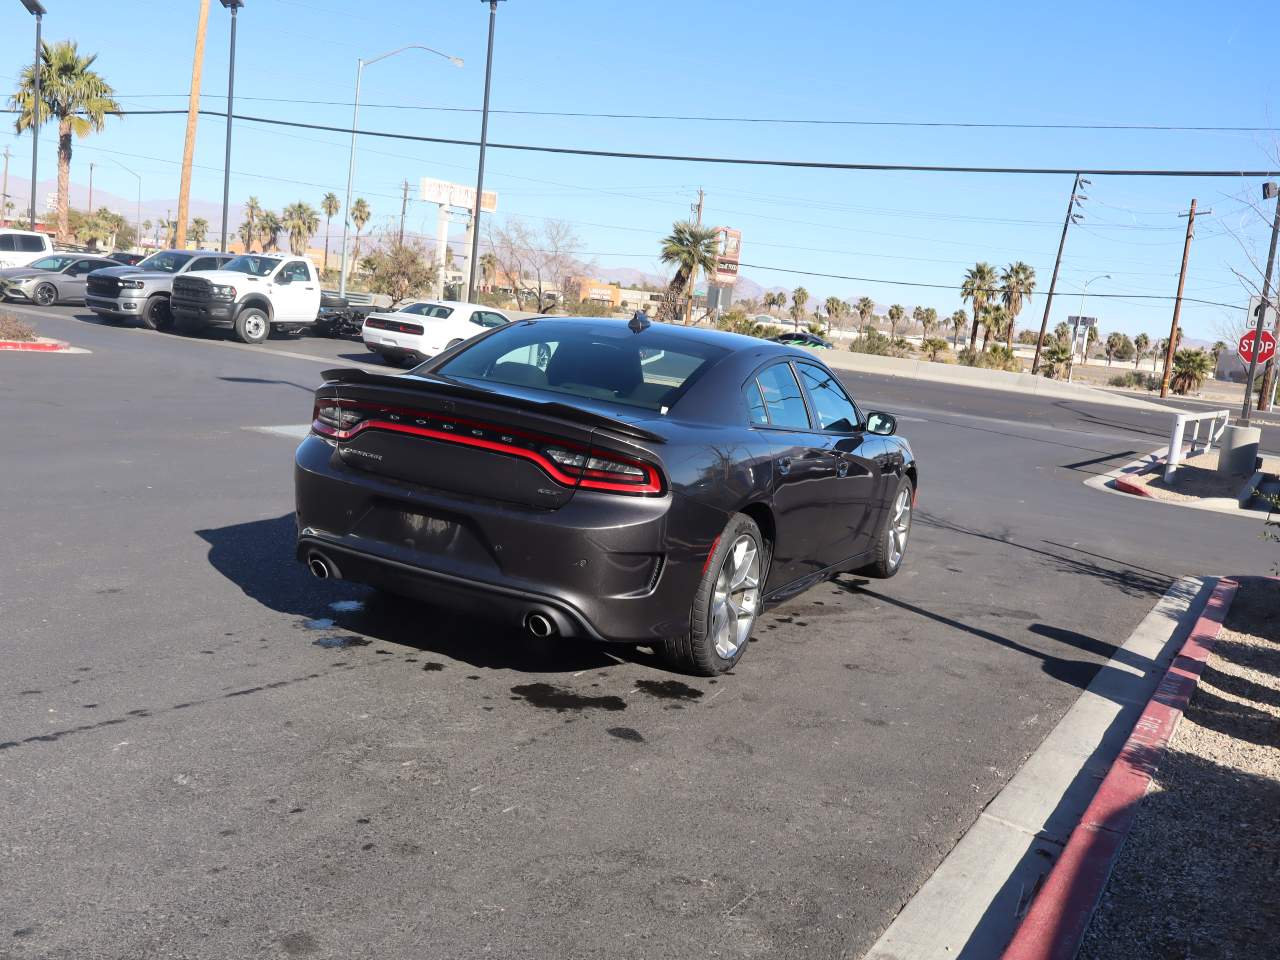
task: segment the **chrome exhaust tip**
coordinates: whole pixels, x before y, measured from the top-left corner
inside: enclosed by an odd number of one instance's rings
[[[315,578],[323,580],[328,579],[335,574],[326,558],[318,554],[314,554],[309,557],[307,563],[308,569]]]
[[[535,638],[544,639],[552,636],[556,631],[555,625],[548,617],[540,613],[535,612],[527,615],[525,622],[525,628]]]

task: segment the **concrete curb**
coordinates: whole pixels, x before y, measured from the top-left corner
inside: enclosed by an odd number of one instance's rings
[[[1126,493],[1143,497],[1154,499],[1146,486],[1133,479],[1131,475],[1126,474],[1122,474],[1114,478],[1114,487]]]
[[[1195,627],[1164,676],[1093,799],[1003,956],[1003,960],[1070,960],[1074,958],[1142,801],[1170,740],[1200,678],[1238,587],[1235,580],[1219,579]]]
[[[1096,404],[1155,410],[1170,414],[1180,412],[1175,408],[1078,384],[1069,384],[1026,373],[1017,373],[911,359],[854,353],[847,350],[809,351],[833,369],[965,386]]]
[[[48,338],[39,338],[34,341],[22,341],[0,340],[0,351],[52,352],[68,352],[72,349],[67,342]]]
[[[1040,890],[1167,668],[1200,616],[1212,582],[1189,576],[1174,582],[1007,784],[991,801],[868,951],[863,960],[986,960],[998,956],[1008,945],[1036,892]]]

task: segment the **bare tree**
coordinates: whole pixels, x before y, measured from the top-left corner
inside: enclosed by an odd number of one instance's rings
[[[546,219],[539,229],[518,218],[510,217],[501,225],[490,222],[488,233],[489,246],[497,264],[498,272],[512,285],[518,308],[523,309],[528,304],[537,310],[545,309],[553,289],[563,296],[571,277],[585,269],[577,255],[582,243],[567,221]]]

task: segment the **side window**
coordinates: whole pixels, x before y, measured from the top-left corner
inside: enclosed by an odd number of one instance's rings
[[[0,252],[8,251],[11,252],[16,250],[15,241],[15,236],[11,234],[0,235]]]
[[[311,279],[310,273],[305,262],[301,261],[291,261],[281,270],[281,278],[286,279],[291,282],[305,282]]]
[[[65,272],[70,276],[81,276],[98,267],[98,261],[85,259],[74,262]]]
[[[25,235],[19,235],[15,238],[17,243],[17,250],[25,252],[42,252],[46,250],[45,240],[41,237]]]
[[[754,425],[767,425],[769,421],[763,396],[758,383],[753,378],[744,389],[744,393],[750,415],[750,422]]]
[[[757,377],[769,417],[769,423],[774,426],[808,430],[810,426],[807,411],[800,387],[788,363],[780,362],[765,369]]]
[[[220,263],[218,258],[210,257],[201,257],[195,259],[190,268],[191,271],[214,270],[219,269]]]
[[[825,431],[849,433],[858,429],[860,419],[856,408],[837,380],[827,371],[808,363],[798,363],[798,367],[812,403],[820,427]]]
[[[471,322],[486,328],[492,328],[506,325],[508,321],[502,316],[492,312],[482,311],[477,311],[472,315]]]

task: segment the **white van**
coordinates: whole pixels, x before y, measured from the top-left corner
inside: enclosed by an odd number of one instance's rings
[[[53,243],[47,235],[36,232],[0,228],[0,268],[22,267],[53,252]]]

